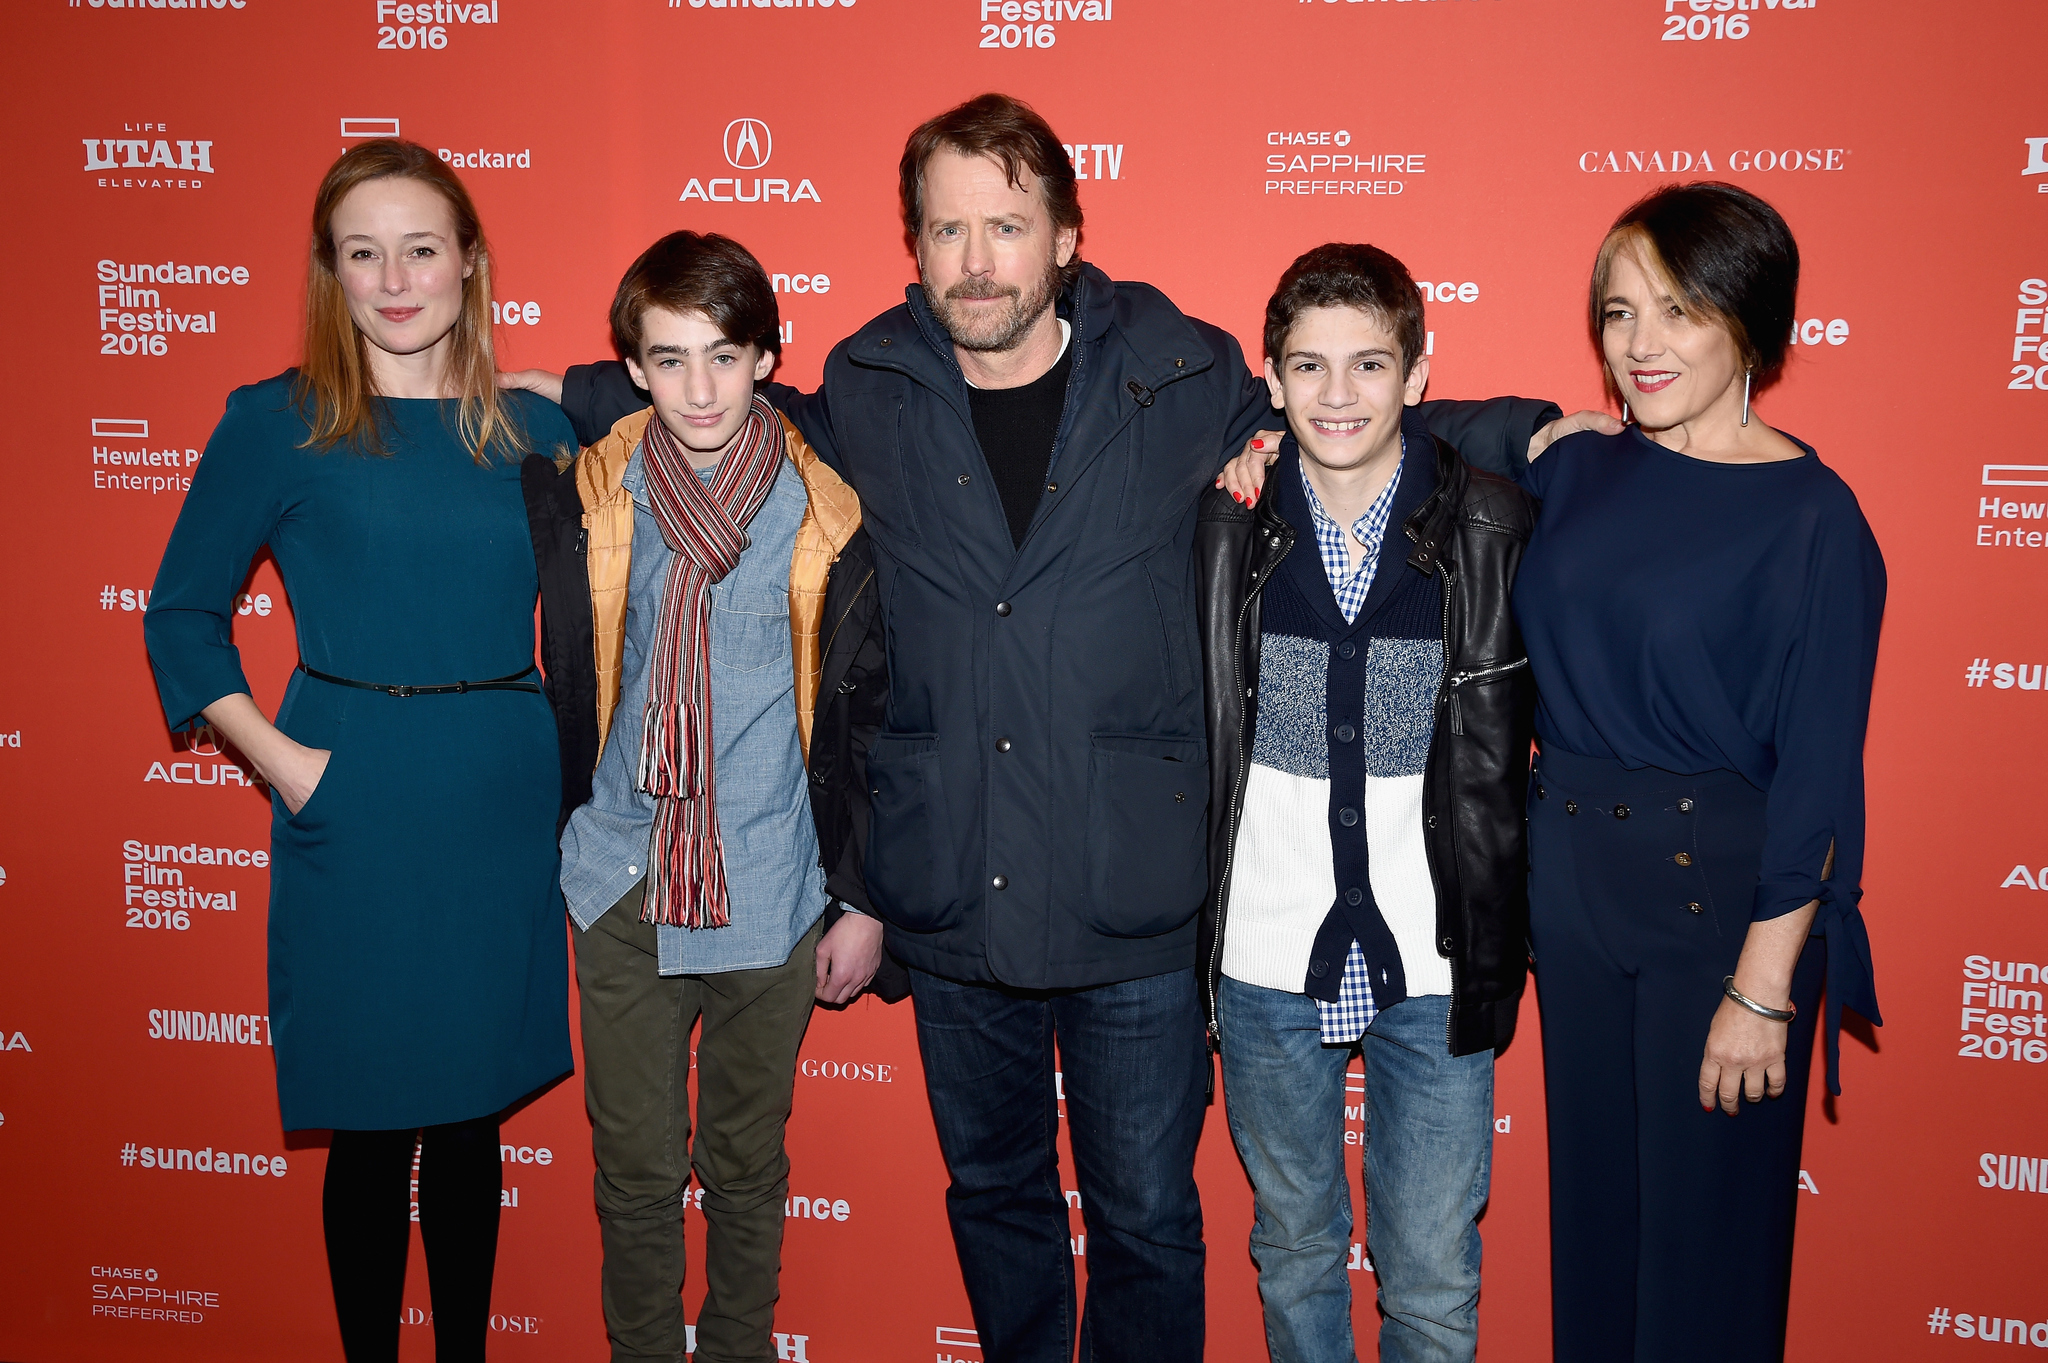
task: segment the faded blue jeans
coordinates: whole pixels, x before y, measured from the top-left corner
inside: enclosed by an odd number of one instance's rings
[[[1476,1220],[1488,1197],[1493,1127],[1493,1054],[1451,1057],[1447,1046],[1448,997],[1425,995],[1379,1013],[1363,1040],[1367,1090],[1365,1174],[1369,1214],[1368,1251],[1378,1278],[1381,1363],[1465,1363],[1475,1357],[1481,1246]],[[1255,1218],[1251,1239],[1273,1363],[1353,1363],[1355,1359],[1347,1262],[1354,1219],[1344,1163],[1347,1048],[1322,1045],[1316,1003],[1307,997],[1225,979],[1217,995],[1225,1095],[1231,1134],[1255,1188]]]

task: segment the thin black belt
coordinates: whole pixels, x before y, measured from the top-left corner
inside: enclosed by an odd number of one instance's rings
[[[480,681],[466,681],[449,684],[420,686],[379,684],[341,677],[316,670],[301,662],[297,669],[314,679],[338,685],[380,692],[399,698],[427,695],[456,694],[485,690],[519,691],[540,694],[543,688],[537,683],[522,680],[537,670],[531,663],[521,671],[504,677]]]

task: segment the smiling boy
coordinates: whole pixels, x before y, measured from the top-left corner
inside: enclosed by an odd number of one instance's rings
[[[1219,489],[1205,498],[1198,537],[1214,785],[1204,967],[1232,1134],[1256,1189],[1252,1245],[1275,1363],[1354,1360],[1347,1258],[1353,1221],[1344,1161],[1348,1059],[1362,1046],[1366,1070],[1368,1240],[1379,1286],[1381,1360],[1469,1360],[1475,1355],[1480,1249],[1476,1218],[1488,1195],[1494,1050],[1510,1038],[1527,965],[1523,814],[1534,699],[1508,593],[1534,518],[1529,500],[1508,481],[1474,470],[1415,417],[1428,375],[1421,297],[1402,263],[1372,246],[1326,244],[1295,260],[1267,306],[1265,380],[1290,429],[1254,510]]]

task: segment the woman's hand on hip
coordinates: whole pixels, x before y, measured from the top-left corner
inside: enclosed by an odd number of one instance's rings
[[[1786,1050],[1789,1025],[1759,1016],[1724,996],[1710,1026],[1699,1077],[1699,1097],[1703,1110],[1710,1112],[1717,1103],[1728,1115],[1736,1115],[1740,1097],[1756,1103],[1765,1097],[1778,1098],[1785,1090],[1787,1079]]]

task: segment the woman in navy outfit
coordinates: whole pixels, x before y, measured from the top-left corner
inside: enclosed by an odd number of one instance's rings
[[[440,1361],[483,1359],[500,1205],[499,1112],[569,1070],[565,933],[556,877],[555,824],[561,792],[556,727],[534,674],[535,561],[519,481],[523,454],[575,443],[560,409],[527,393],[500,394],[494,385],[488,251],[464,186],[428,149],[381,139],[350,150],[329,171],[315,199],[303,363],[297,369],[233,393],[197,471],[157,576],[144,630],[167,718],[176,730],[206,719],[257,765],[274,795],[268,976],[283,1127],[333,1129],[323,1201],[326,1244],[343,1345],[349,1360],[396,1360],[415,1139],[420,1143],[418,1198]],[[232,639],[233,603],[258,548],[272,550],[293,604],[300,658],[274,724],[255,706]]]
[[[1858,908],[1864,847],[1863,747],[1886,583],[1880,551],[1851,491],[1809,446],[1768,426],[1753,405],[1782,367],[1794,314],[1799,253],[1773,208],[1736,186],[1701,183],[1660,189],[1623,213],[1600,248],[1591,289],[1591,330],[1629,424],[1617,435],[1577,433],[1550,446],[1521,479],[1544,504],[1514,595],[1537,686],[1540,757],[1531,796],[1531,916],[1548,1100],[1555,1357],[1575,1363],[1782,1359],[1807,1080],[1824,980],[1830,1086],[1842,1004],[1878,1023],[1867,940]]]

